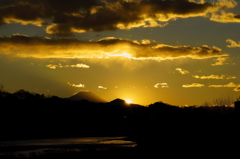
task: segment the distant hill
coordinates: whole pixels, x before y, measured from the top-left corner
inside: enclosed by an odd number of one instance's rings
[[[91,102],[100,103],[104,103],[108,102],[106,101],[100,97],[93,93],[89,91],[80,91],[80,92],[68,98],[70,100],[76,101],[87,100]]]
[[[117,98],[118,99],[113,100],[108,103],[110,105],[126,105],[127,104],[125,100]]]

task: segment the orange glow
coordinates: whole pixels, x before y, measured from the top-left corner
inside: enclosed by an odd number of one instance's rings
[[[129,104],[133,103],[132,102],[132,100],[130,99],[125,99],[125,102]]]
[[[129,53],[125,52],[124,52],[120,54],[116,54],[110,55],[108,56],[120,56],[128,58],[131,58],[131,55]]]

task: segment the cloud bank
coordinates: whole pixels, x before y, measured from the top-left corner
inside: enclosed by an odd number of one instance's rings
[[[236,84],[232,82],[230,82],[230,83],[222,85],[209,85],[209,87],[220,88],[234,88],[233,92],[234,91],[240,91],[240,84]]]
[[[223,75],[219,76],[220,75],[215,75],[211,74],[213,75],[205,76],[193,75],[194,78],[201,79],[236,79],[236,77],[234,76]]]
[[[230,22],[234,21],[238,22],[239,18],[239,15],[231,15],[231,13],[222,13],[221,15],[217,14],[219,12],[229,8],[233,8],[237,6],[237,2],[233,0],[218,0],[211,3],[203,0],[198,1],[196,0],[89,0],[85,1],[77,0],[20,0],[12,0],[10,1],[0,1],[0,25],[12,23],[20,23],[23,25],[30,24],[38,26],[46,26],[46,32],[49,34],[58,34],[81,33],[91,31],[105,31],[121,29],[129,29],[137,27],[162,27],[167,25],[166,22],[180,18],[199,17],[199,16],[204,17],[210,16],[207,14],[212,14],[210,20],[221,22]]]
[[[131,59],[140,60],[144,60],[148,59],[161,61],[162,60],[183,58],[202,59],[217,57],[229,56],[228,54],[222,53],[220,48],[214,46],[210,47],[206,45],[195,47],[188,46],[184,45],[174,46],[158,43],[151,44],[150,41],[146,41],[146,40],[142,43],[137,42],[126,39],[118,39],[113,37],[109,37],[95,41],[82,41],[77,39],[61,38],[55,38],[55,39],[35,37],[29,37],[25,35],[15,34],[11,36],[4,36],[0,37],[0,54],[5,54],[24,58],[28,57],[39,58],[108,58],[116,56],[119,56]]]

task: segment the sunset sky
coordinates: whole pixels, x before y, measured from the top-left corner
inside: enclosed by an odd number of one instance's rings
[[[240,96],[240,0],[104,0],[0,0],[0,84],[4,84],[5,90],[12,93],[20,89],[47,95],[56,95],[60,97],[68,97],[82,90],[88,90],[109,101],[119,98],[132,100],[133,103],[147,105],[159,101],[175,105],[200,105],[205,102],[221,96],[230,95],[235,99]]]

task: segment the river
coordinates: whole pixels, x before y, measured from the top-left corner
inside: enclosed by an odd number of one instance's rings
[[[68,138],[48,139],[24,140],[10,141],[8,141],[0,142],[0,146],[1,150],[0,154],[3,153],[9,152],[17,154],[19,153],[24,154],[28,154],[34,152],[38,152],[55,149],[82,149],[90,147],[98,148],[99,149],[103,149],[115,147],[134,147],[137,145],[135,142],[127,140],[126,137],[82,137],[78,138]]]

